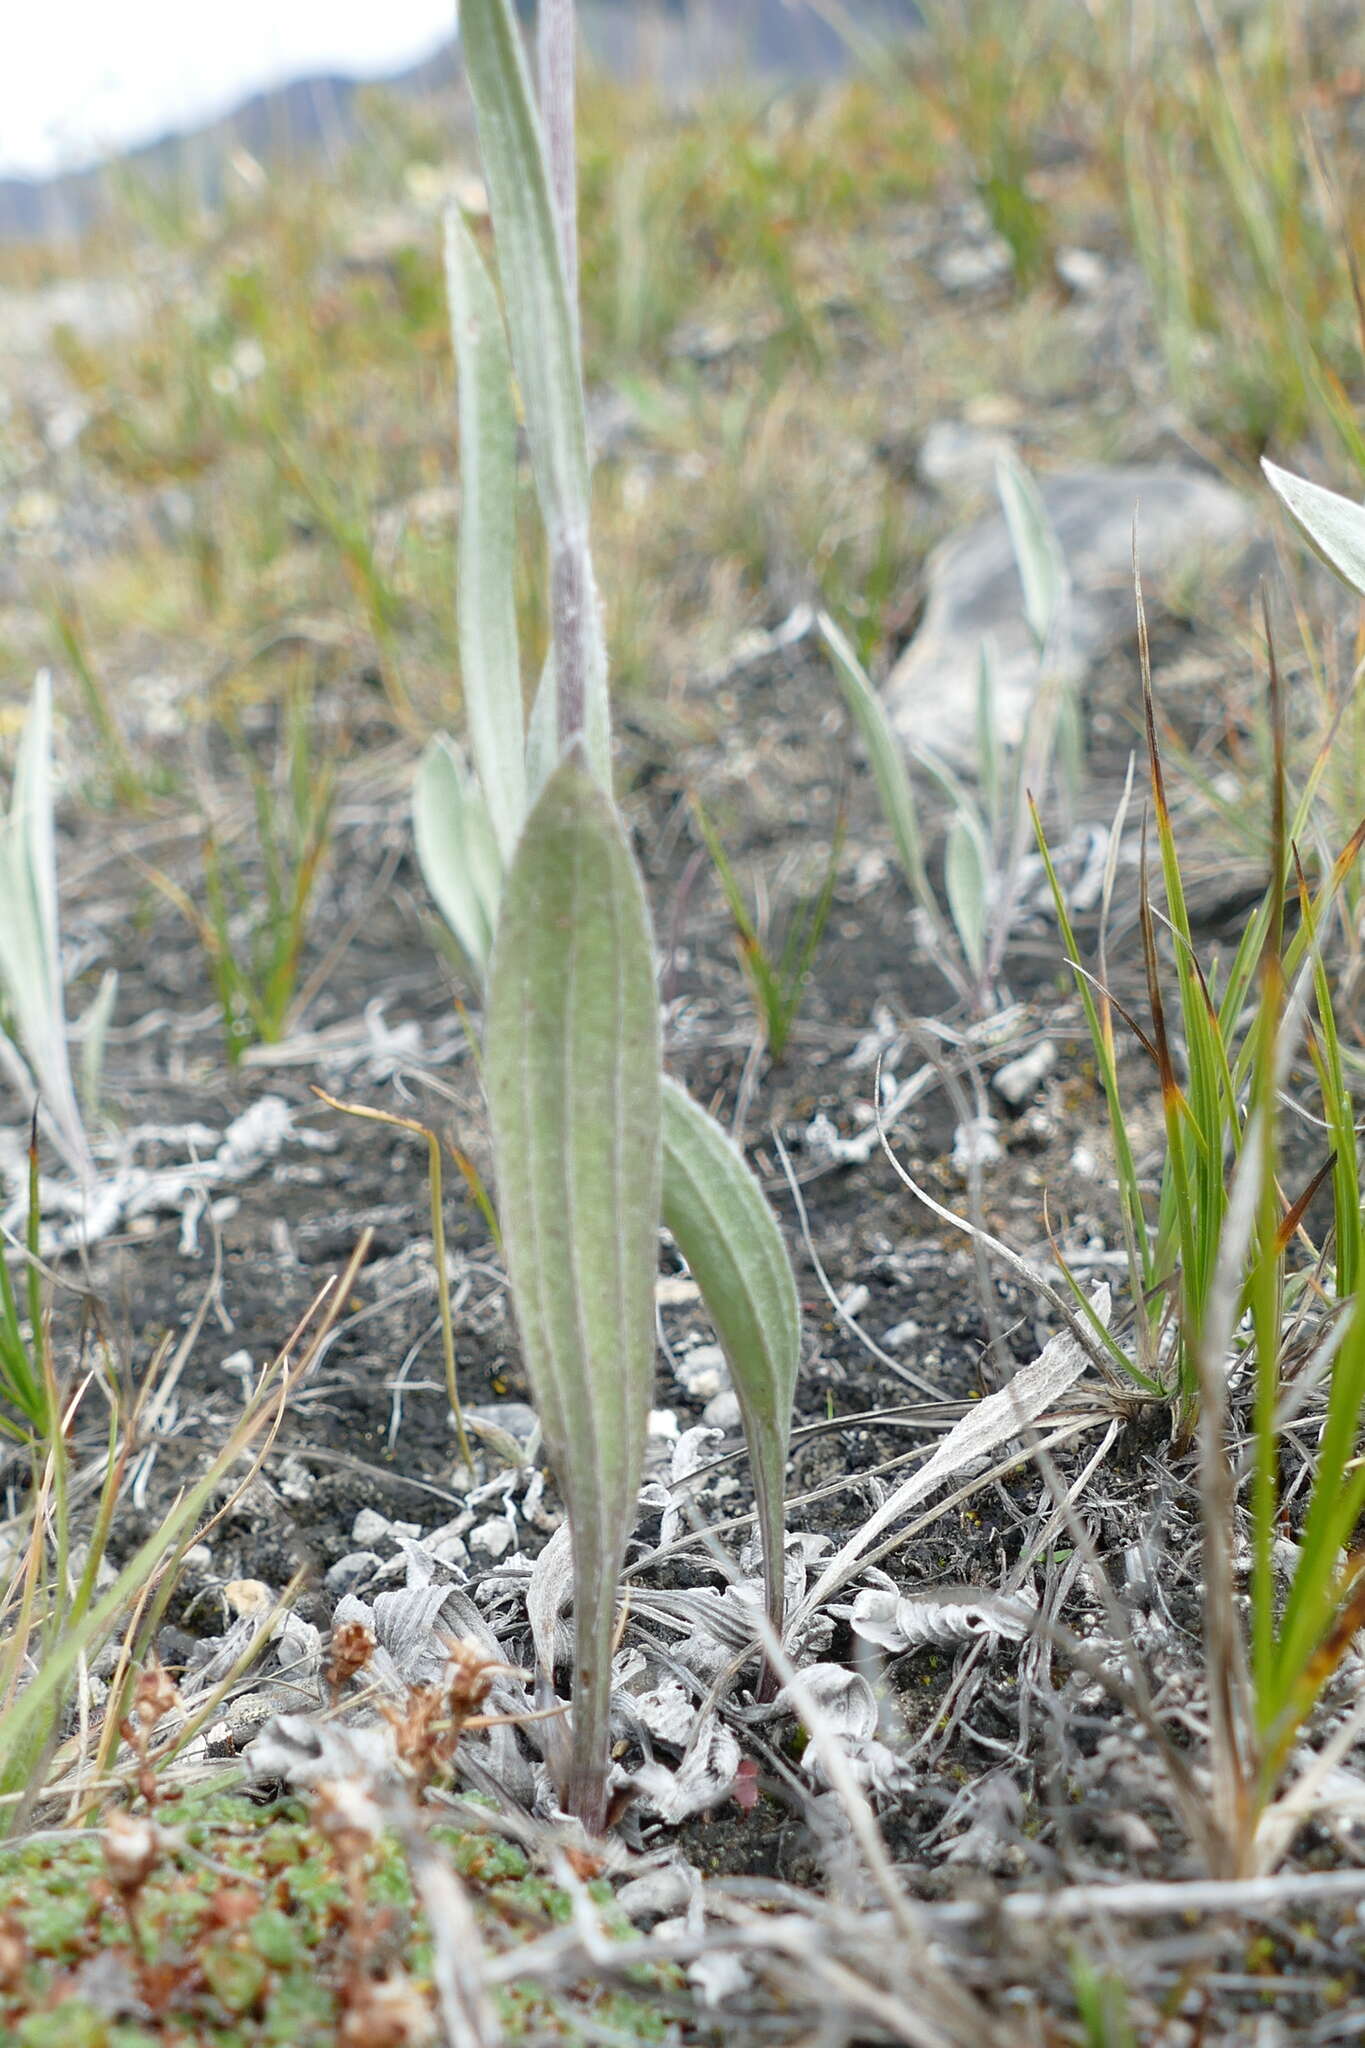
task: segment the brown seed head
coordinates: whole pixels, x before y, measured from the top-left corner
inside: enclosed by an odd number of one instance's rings
[[[361,1978],[347,1987],[346,2008],[337,2036],[342,2048],[426,2048],[438,2038],[432,2011],[425,1997],[405,1975],[376,1980]]]
[[[102,1843],[108,1876],[118,1892],[126,1898],[136,1895],[146,1883],[161,1856],[162,1846],[160,1831],[152,1820],[114,1811],[106,1824]]]
[[[349,1620],[339,1624],[332,1633],[326,1679],[332,1691],[338,1693],[368,1665],[376,1646],[374,1635],[364,1623],[358,1620]]]

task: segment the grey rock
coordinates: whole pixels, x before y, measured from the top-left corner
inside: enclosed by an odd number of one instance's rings
[[[358,1511],[353,1524],[351,1539],[358,1549],[372,1549],[376,1543],[386,1539],[393,1540],[400,1536],[416,1537],[421,1533],[419,1524],[392,1520],[373,1508],[365,1507]]]
[[[529,1444],[538,1426],[537,1418],[533,1409],[526,1403],[508,1401],[465,1407],[464,1412],[466,1421],[485,1422],[508,1435],[524,1447]]]
[[[1173,464],[1073,471],[1038,478],[1041,495],[1061,548],[1071,586],[1064,629],[1052,654],[1053,672],[1074,685],[1112,648],[1135,635],[1131,534],[1136,513],[1144,593],[1150,604],[1174,575],[1216,557],[1236,556],[1246,549],[1256,530],[1251,506],[1227,485],[1186,465]],[[1003,513],[994,513],[940,544],[926,563],[927,602],[921,627],[889,678],[886,708],[901,735],[970,771],[974,763],[979,668],[983,641],[991,644],[999,740],[1008,746],[1020,743],[1041,678],[1039,658],[1024,613],[1020,581]]]
[[[1056,272],[1063,284],[1076,296],[1082,298],[1094,298],[1102,292],[1110,277],[1109,267],[1101,256],[1085,248],[1065,248],[1058,251],[1055,262]]]
[[[962,295],[994,286],[1009,277],[1013,270],[1013,254],[1008,244],[997,235],[980,242],[965,242],[942,251],[935,259],[932,266],[935,276],[944,290],[954,295]]]

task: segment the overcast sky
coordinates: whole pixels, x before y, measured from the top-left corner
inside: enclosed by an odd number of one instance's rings
[[[377,76],[421,59],[453,31],[456,0],[9,0],[0,68],[0,174],[38,174],[91,162],[110,151],[219,114],[262,87],[322,71]]]

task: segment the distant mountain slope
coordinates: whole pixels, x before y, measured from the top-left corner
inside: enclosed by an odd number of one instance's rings
[[[905,31],[921,23],[913,0],[723,0],[585,0],[580,10],[584,42],[597,60],[626,77],[640,70],[681,91],[733,74],[737,62],[763,75],[830,76],[848,61],[847,47],[832,23],[841,13],[872,33]],[[355,134],[355,99],[369,81],[321,75],[254,94],[225,117],[185,134],[171,133],[127,152],[112,164],[46,178],[0,177],[0,240],[33,240],[71,236],[90,224],[109,202],[112,170],[156,180],[188,180],[212,192],[220,165],[234,146],[272,162],[338,145]],[[452,88],[460,75],[458,48],[453,41],[423,63],[381,82],[397,91],[423,97]],[[522,15],[533,15],[533,0],[517,0]]]

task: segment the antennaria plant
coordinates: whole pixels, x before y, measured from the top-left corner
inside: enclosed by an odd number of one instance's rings
[[[497,1171],[499,1216],[527,1371],[569,1518],[575,1577],[574,1717],[565,1805],[595,1830],[607,1823],[610,1690],[617,1588],[638,1494],[652,1382],[658,1222],[665,1220],[692,1271],[729,1359],[753,1460],[769,1619],[782,1627],[783,1485],[800,1338],[796,1286],[778,1227],[746,1163],[718,1126],[663,1075],[653,939],[643,885],[611,789],[606,661],[589,544],[589,465],[576,311],[571,2],[541,5],[539,70],[545,101],[538,113],[510,0],[463,0],[460,25],[489,193],[501,298],[467,227],[452,215],[445,246],[458,381],[462,508],[459,547],[459,640],[472,772],[448,738],[433,739],[419,769],[414,804],[416,847],[431,891],[485,989],[484,1068]],[[552,646],[529,720],[524,718],[515,606],[516,378],[547,545]]]
[[[35,1098],[67,1165],[84,1180],[95,1172],[70,1069],[60,949],[52,782],[50,678],[45,670],[37,677],[16,760],[8,812],[0,821],[0,1051],[23,1091]]]
[[[1316,552],[1356,594],[1365,597],[1365,506],[1282,469],[1264,458],[1261,464],[1268,481]]]
[[[871,767],[883,813],[895,839],[897,854],[930,941],[925,950],[961,1002],[976,1013],[988,1013],[1002,1002],[1001,977],[1029,824],[1027,792],[1045,785],[1074,713],[1057,658],[1067,619],[1069,584],[1061,549],[1035,481],[1012,455],[997,463],[997,488],[1019,576],[1024,613],[1036,646],[1041,678],[1026,745],[1008,774],[1000,755],[990,644],[982,644],[977,705],[978,796],[931,748],[896,735],[884,704],[847,637],[828,614],[819,615],[818,630]],[[906,762],[906,752],[947,802],[942,874],[946,919],[928,870],[918,801]]]

